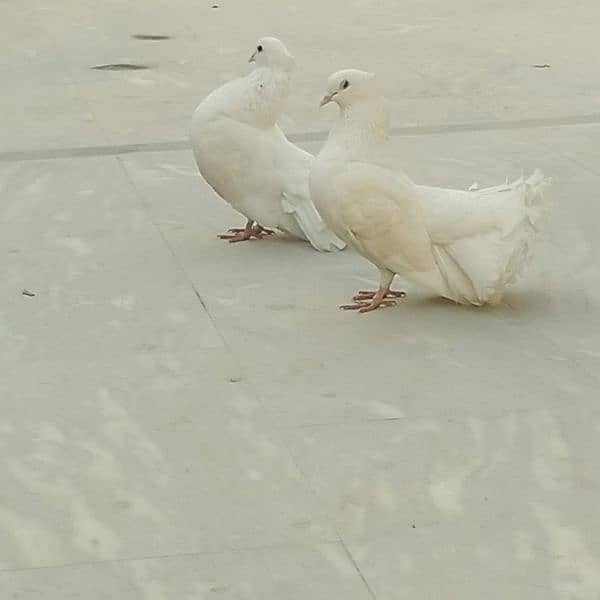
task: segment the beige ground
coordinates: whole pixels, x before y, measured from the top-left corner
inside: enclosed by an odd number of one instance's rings
[[[0,287],[0,587],[2,599],[42,600],[239,600],[597,600],[600,596],[600,413],[597,408],[600,377],[600,205],[600,72],[597,67],[599,4],[590,0],[413,0],[349,1],[153,0],[33,1],[1,3],[0,249],[5,284]],[[357,287],[376,282],[375,270],[356,254],[318,255],[305,245],[278,240],[227,246],[215,234],[242,221],[201,183],[186,144],[187,127],[193,107],[214,85],[244,71],[255,37],[278,34],[297,56],[298,74],[284,127],[309,150],[317,151],[335,112],[316,108],[328,73],[350,65],[378,71],[394,106],[395,144],[409,174],[422,183],[463,187],[496,183],[539,165],[554,178],[552,215],[535,262],[501,308],[472,311],[435,300],[414,289],[400,307],[361,317],[336,310]],[[127,72],[92,71],[91,66],[119,62],[146,64],[151,69]],[[141,42],[132,34],[164,34],[172,39]]]

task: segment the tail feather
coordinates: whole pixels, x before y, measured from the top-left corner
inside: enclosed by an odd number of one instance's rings
[[[284,193],[282,199],[282,205],[284,213],[294,220],[289,229],[294,229],[299,228],[303,235],[317,251],[332,252],[345,249],[346,244],[328,229],[309,197],[294,194]],[[290,233],[295,234],[291,230]]]
[[[314,158],[311,154],[288,141],[282,131],[277,126],[275,132],[279,136],[280,148],[276,155],[276,169],[280,175],[282,188],[281,193],[281,205],[283,216],[279,228],[294,236],[309,241],[317,251],[330,252],[344,249],[346,245],[328,229],[314,205],[310,196],[309,183],[309,174]]]
[[[515,282],[532,256],[533,241],[539,229],[545,207],[543,191],[551,182],[537,169],[528,179],[521,179],[509,184],[481,191],[506,194],[502,204],[502,222],[496,230],[489,230],[482,234],[470,236],[445,245],[435,245],[434,255],[439,268],[455,301],[468,304],[481,305],[486,303],[495,304],[501,301],[507,286]]]

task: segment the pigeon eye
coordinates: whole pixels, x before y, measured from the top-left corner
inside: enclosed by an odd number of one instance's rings
[[[262,45],[258,45],[257,47],[257,51],[260,52],[264,51],[263,50],[263,46]]]
[[[342,88],[340,89],[346,89],[348,88],[350,84],[348,80],[343,80],[340,87]]]

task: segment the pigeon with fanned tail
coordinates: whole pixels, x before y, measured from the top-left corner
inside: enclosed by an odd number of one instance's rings
[[[344,248],[345,244],[328,229],[310,199],[308,180],[313,156],[288,141],[277,123],[289,90],[294,60],[282,42],[274,38],[266,37],[260,39],[250,60],[257,67],[247,76],[230,81],[212,92],[198,105],[192,120],[192,146],[200,173],[217,194],[248,219],[244,228],[233,228],[219,237],[234,242],[263,238],[275,229],[309,242],[318,251],[333,251]]]
[[[310,184],[313,201],[328,226],[341,238],[380,269],[380,285],[377,291],[360,291],[345,308],[367,312],[382,306],[391,306],[405,293],[390,291],[392,279],[398,274],[438,295],[462,304],[481,305],[499,303],[508,285],[515,281],[530,257],[534,238],[544,209],[543,190],[549,182],[538,169],[528,178],[490,188],[465,191],[415,185],[397,166],[389,145],[389,115],[387,103],[377,90],[373,74],[355,70],[347,70],[332,74],[322,105],[334,101],[339,105],[341,113],[311,171]]]

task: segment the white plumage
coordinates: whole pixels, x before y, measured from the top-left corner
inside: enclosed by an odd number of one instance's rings
[[[212,92],[195,110],[192,123],[192,146],[200,173],[217,194],[248,219],[247,229],[220,236],[233,241],[242,241],[251,237],[262,237],[267,228],[278,229],[292,236],[309,241],[316,250],[327,251],[341,249],[346,245],[328,230],[310,199],[308,181],[313,156],[288,141],[277,124],[289,89],[294,60],[282,43],[274,38],[261,38],[251,59],[257,66],[249,75],[229,82]]]
[[[363,312],[394,303],[386,298],[399,296],[388,290],[394,275],[399,274],[439,295],[463,304],[481,305],[500,301],[507,286],[515,281],[530,256],[537,223],[543,210],[543,189],[549,181],[538,170],[530,178],[489,188],[467,191],[417,186],[397,167],[389,147],[388,109],[385,100],[377,93],[372,74],[348,69],[332,75],[323,104],[334,100],[340,107],[340,115],[313,167],[310,184],[313,200],[323,218],[334,232],[380,269],[381,283],[378,292],[360,292],[346,308],[357,308]]]

